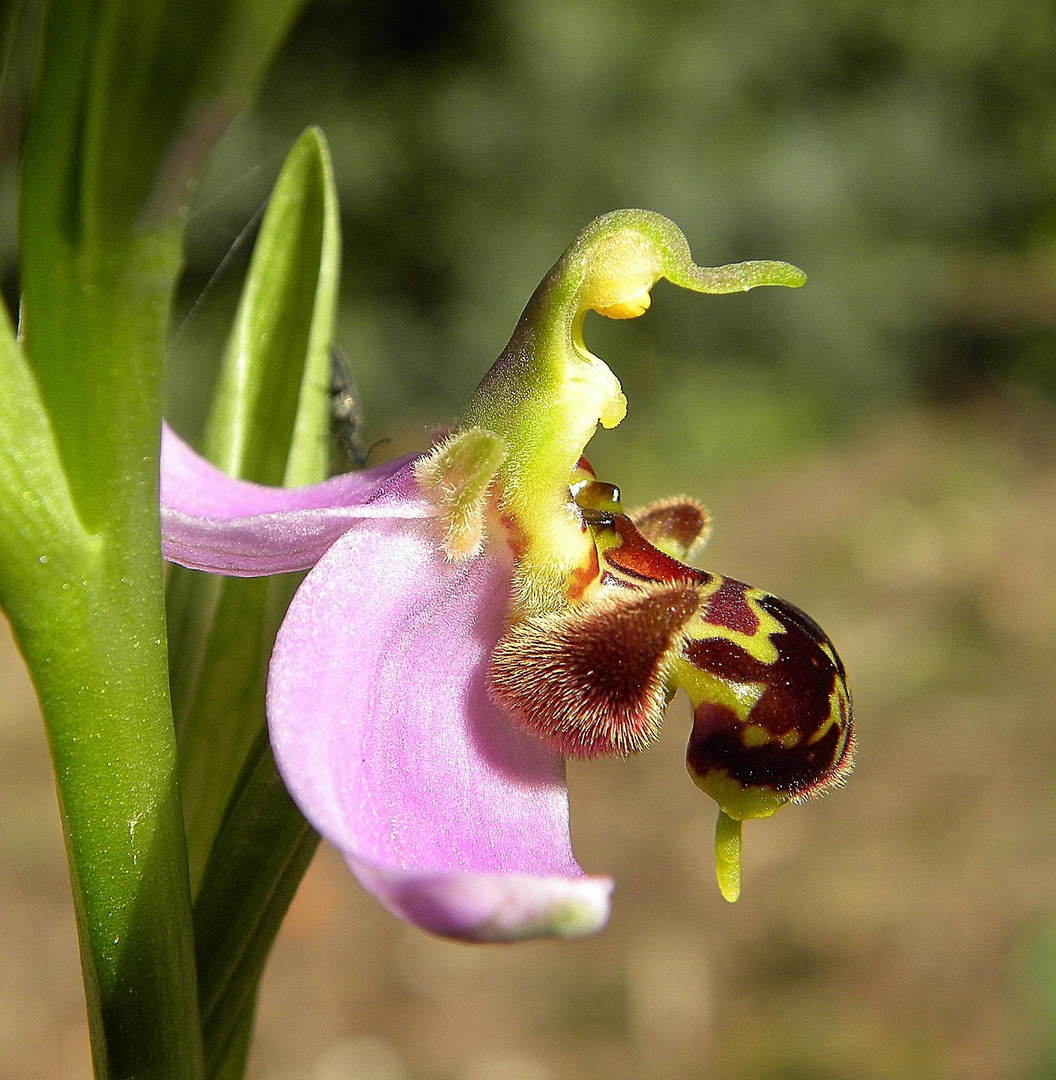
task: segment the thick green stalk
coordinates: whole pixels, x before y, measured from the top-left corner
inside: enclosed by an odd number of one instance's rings
[[[160,357],[169,296],[159,269],[167,261],[176,269],[172,241],[152,250],[134,242],[98,261],[69,250],[46,267],[30,257],[24,262],[26,346],[38,372],[49,371],[52,412],[68,421],[64,464],[78,520],[88,540],[65,573],[41,574],[35,593],[21,588],[4,599],[40,696],[55,767],[77,913],[98,1077],[197,1077],[201,1067],[187,873],[168,694],[161,571],[157,545],[157,470],[150,448],[157,438]]]
[[[139,556],[132,545],[114,544],[105,532],[88,532],[79,518],[37,390],[5,317],[0,325],[0,566],[0,594],[34,678],[44,710],[57,778],[79,929],[96,1075],[103,1077],[194,1077],[200,1072],[200,1050],[194,993],[188,895],[171,735],[157,719],[168,712],[160,623],[158,561]]]

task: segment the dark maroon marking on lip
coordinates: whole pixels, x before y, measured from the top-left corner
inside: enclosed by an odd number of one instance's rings
[[[832,694],[838,685],[846,693],[843,667],[825,651],[829,638],[795,607],[767,594],[758,601],[785,629],[770,636],[778,655],[773,663],[764,663],[727,638],[691,639],[684,648],[685,658],[701,670],[728,681],[760,684],[764,687],[747,720],[761,727],[774,739],[795,731],[798,741],[792,748],[773,741],[749,748],[741,739],[743,724],[730,707],[704,702],[697,706],[687,759],[692,769],[702,775],[711,769],[724,771],[743,786],[764,785],[791,797],[809,793],[847,770],[854,726],[848,709],[815,743],[810,741],[829,720]]]
[[[841,679],[846,680],[844,665],[830,638],[816,621],[795,605],[770,594],[761,594],[757,601],[762,608],[776,617],[782,625],[795,625],[806,635],[825,645],[835,660],[836,668]]]
[[[776,737],[794,729],[806,740],[827,721],[830,709],[829,698],[840,675],[831,660],[814,639],[788,631],[772,635],[771,639],[778,655],[772,663],[765,663],[753,657],[743,648],[725,638],[691,639],[685,647],[686,658],[701,670],[733,682],[762,684],[765,688],[752,710],[751,723],[760,725]]]
[[[717,591],[709,598],[702,617],[706,622],[748,635],[753,635],[759,630],[760,620],[747,601],[746,592],[749,587],[741,582],[729,578],[723,579]]]
[[[723,705],[704,703],[695,710],[694,724],[687,751],[687,764],[696,775],[704,776],[713,771],[726,773],[743,787],[764,787],[791,798],[807,795],[823,786],[842,770],[851,743],[846,731],[834,724],[822,738],[813,743],[802,740],[791,748],[772,742],[748,748],[740,739],[740,726],[732,710]]]
[[[714,579],[712,574],[690,568],[651,545],[640,533],[628,517],[621,514],[612,516],[611,524],[621,541],[619,545],[605,552],[604,559],[613,569],[644,582],[684,582],[700,585],[707,585]]]

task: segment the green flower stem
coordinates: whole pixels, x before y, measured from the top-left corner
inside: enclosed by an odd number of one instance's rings
[[[159,265],[176,265],[173,241],[166,235],[155,245],[131,243],[98,259],[60,250],[54,260],[25,258],[26,347],[51,398],[44,403],[57,437],[55,446],[68,482],[81,543],[71,549],[61,534],[47,537],[56,554],[54,570],[47,550],[36,558],[41,570],[33,583],[23,581],[3,598],[40,695],[57,779],[80,936],[97,1077],[198,1077],[201,1065],[186,862],[168,693],[161,569],[158,557],[157,446],[160,359],[168,305]]]
[[[14,340],[5,314],[0,329],[0,595],[35,680],[43,708],[56,772],[77,916],[96,1074],[100,1077],[196,1077],[201,1070],[186,867],[175,781],[175,757],[167,704],[158,561],[121,538],[85,529],[79,519],[36,384]],[[129,461],[130,485],[144,481]]]

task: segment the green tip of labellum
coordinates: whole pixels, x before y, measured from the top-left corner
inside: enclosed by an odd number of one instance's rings
[[[742,823],[720,810],[716,826],[715,848],[717,880],[721,894],[730,903],[736,902],[740,895],[741,879]]]

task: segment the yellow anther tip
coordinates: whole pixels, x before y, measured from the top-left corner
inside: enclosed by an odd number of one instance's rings
[[[646,289],[628,299],[603,306],[598,306],[593,309],[605,317],[618,320],[632,319],[641,316],[650,307],[651,301],[650,290]]]
[[[622,392],[613,396],[604,408],[598,420],[604,429],[610,429],[619,425],[627,414],[627,401],[625,396]]]

